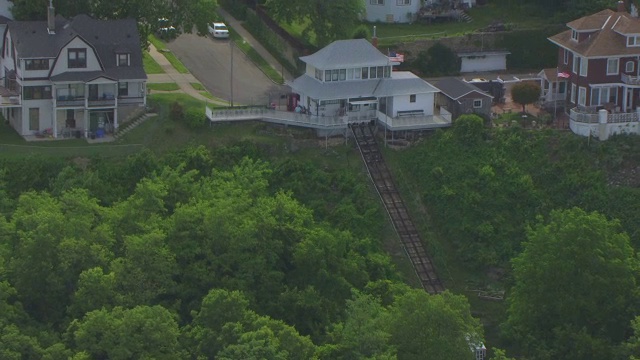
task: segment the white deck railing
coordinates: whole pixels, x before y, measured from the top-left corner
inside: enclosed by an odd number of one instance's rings
[[[212,122],[243,121],[250,120],[263,120],[268,122],[272,122],[321,129],[345,129],[349,123],[375,120],[376,118],[390,130],[403,130],[436,128],[450,126],[451,124],[451,113],[442,107],[437,115],[412,116],[398,117],[392,118],[378,111],[374,113],[356,117],[346,115],[344,116],[321,116],[274,110],[266,108],[219,109],[213,109],[207,106],[205,112],[208,119]]]
[[[577,111],[575,108],[570,110],[570,120],[575,122],[593,124],[598,123],[598,113],[588,113]],[[609,113],[607,116],[607,123],[622,123],[635,122],[639,121],[639,114],[636,112],[631,112],[629,113]]]

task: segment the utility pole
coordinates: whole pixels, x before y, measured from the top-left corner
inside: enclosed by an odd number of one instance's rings
[[[234,52],[233,39],[229,39],[230,49],[230,62],[231,60],[230,67],[230,106],[234,108],[233,91],[233,62],[234,64],[233,56]]]

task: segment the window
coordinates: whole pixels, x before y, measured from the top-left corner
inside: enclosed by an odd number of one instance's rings
[[[627,61],[625,65],[625,72],[627,72],[629,73],[634,71],[635,69],[634,62],[632,61]]]
[[[397,0],[397,5],[402,5],[400,6],[407,5],[411,5],[411,0]]]
[[[362,74],[361,68],[356,68],[355,67],[354,72],[355,79],[360,79],[361,77],[361,72]]]
[[[123,53],[119,54],[117,54],[117,66],[121,67],[122,66],[129,66],[129,54]]]
[[[573,40],[577,41],[578,39],[578,32],[576,30],[572,30],[572,34],[571,36],[572,40]]]
[[[414,94],[410,95],[409,99],[410,103],[415,103],[416,101],[416,96],[417,95]]]
[[[118,83],[118,96],[128,96],[128,83],[126,82],[122,82]]]
[[[338,81],[339,79],[339,70],[335,69],[337,70],[332,70],[332,74],[331,79],[333,81]]]
[[[640,46],[640,36],[631,36],[627,37],[627,47],[636,47]]]
[[[576,85],[574,84],[572,84],[571,89],[571,100],[570,98],[571,103],[575,104],[576,102]]]
[[[596,87],[591,89],[591,93],[590,104],[592,106],[602,105],[608,103],[617,103],[617,87]]]
[[[569,53],[571,53],[566,49],[564,49],[564,63],[565,65],[568,64],[569,57]]]
[[[346,69],[340,69],[339,72],[339,81],[345,81],[346,79]]]
[[[48,70],[49,68],[49,60],[47,59],[26,59],[25,62],[25,70]]]
[[[619,59],[615,58],[611,58],[607,60],[607,72],[606,70],[607,75],[614,75],[618,74],[619,64]]]
[[[29,130],[32,131],[39,131],[39,125],[40,117],[39,108],[29,108]]]
[[[24,99],[27,100],[50,99],[52,98],[51,86],[23,86]]]
[[[578,105],[585,106],[586,102],[586,88],[583,87],[579,87],[578,96]]]
[[[573,73],[578,74],[579,67],[580,61],[580,57],[574,54],[573,59],[572,69]]]
[[[373,5],[384,5],[384,0],[370,0],[370,4]]]
[[[384,78],[389,78],[390,76],[391,67],[389,66],[385,66],[384,69]]]
[[[377,68],[375,67],[371,67],[369,73],[370,78],[373,79],[377,78]]]
[[[327,82],[331,81],[331,70],[325,70],[325,74],[324,78]]]
[[[586,58],[581,58],[580,65],[580,76],[587,76],[588,70],[588,59]]]
[[[315,78],[321,81],[323,80],[322,74],[323,76],[323,71],[318,69],[315,69]]]
[[[476,108],[481,108],[482,106],[482,101],[481,99],[477,99],[473,101],[473,107]]]
[[[368,79],[368,67],[363,67],[362,70],[362,79]]]
[[[68,67],[71,68],[86,68],[86,49],[68,49]]]
[[[349,80],[353,80],[354,76],[354,69],[347,69],[347,79]]]
[[[564,94],[566,90],[566,82],[562,81],[564,82],[559,82],[558,93],[560,94]]]

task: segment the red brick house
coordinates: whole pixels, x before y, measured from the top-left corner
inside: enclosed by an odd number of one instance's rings
[[[628,13],[624,2],[619,1],[617,11],[605,10],[567,23],[568,30],[550,37],[550,41],[558,46],[558,60],[556,69],[546,69],[540,72],[543,102],[558,102],[570,110],[571,129],[583,135],[591,135],[592,130],[603,120],[598,118],[598,110],[607,110],[607,124],[626,124],[626,129],[618,125],[608,133],[632,132],[628,123],[632,123],[637,130],[638,114],[636,110],[640,105],[640,19]],[[635,8],[632,13],[637,14]]]

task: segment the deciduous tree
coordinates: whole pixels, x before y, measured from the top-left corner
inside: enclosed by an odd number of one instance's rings
[[[521,105],[523,114],[526,111],[525,108],[526,105],[531,104],[535,102],[539,99],[541,91],[540,87],[538,84],[531,82],[522,82],[514,85],[511,90],[511,94],[513,101]]]
[[[513,260],[515,285],[508,299],[509,303],[507,329],[524,347],[534,352],[548,348],[551,358],[573,359],[611,358],[611,345],[622,341],[634,312],[633,307],[638,301],[637,281],[639,264],[626,234],[621,232],[618,221],[610,221],[598,213],[588,213],[578,208],[552,211],[547,222],[539,222],[529,230],[523,253]]]

